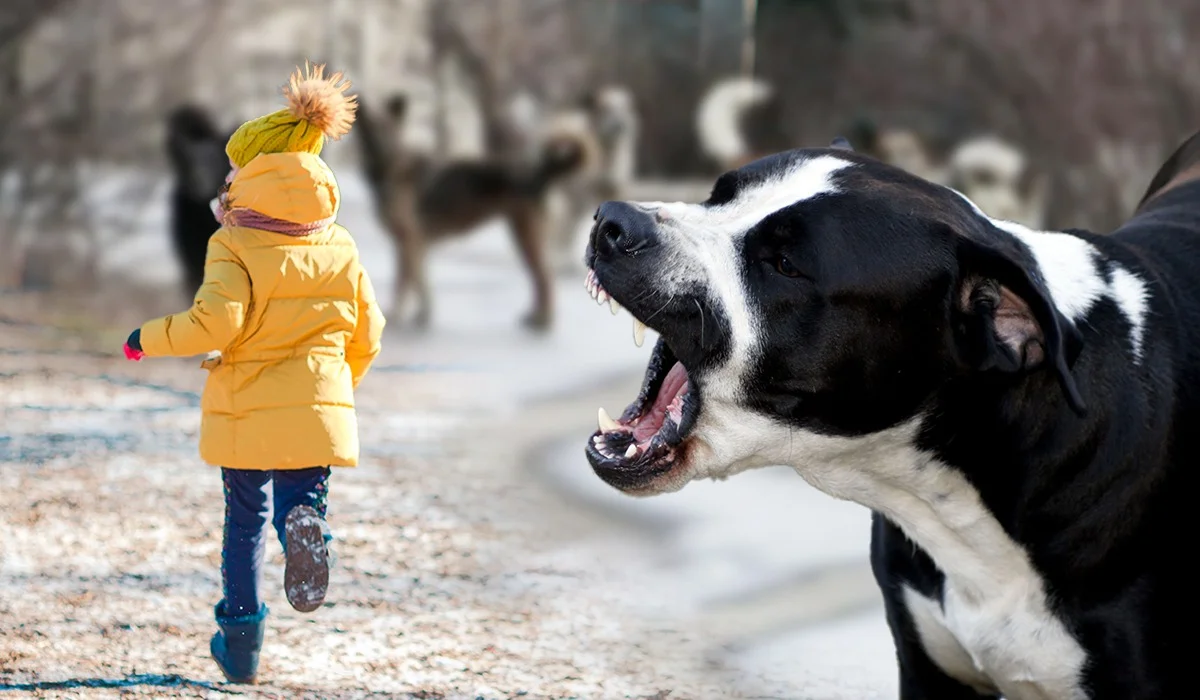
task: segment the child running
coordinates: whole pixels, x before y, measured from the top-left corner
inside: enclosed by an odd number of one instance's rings
[[[327,485],[331,466],[356,467],[359,452],[354,392],[380,351],[384,320],[352,236],[335,222],[341,196],[332,171],[319,156],[326,139],[337,140],[350,130],[357,104],[340,72],[326,78],[323,66],[304,66],[284,86],[287,108],[242,124],[225,146],[232,170],[213,208],[222,226],[209,240],[203,283],[188,311],[151,321],[130,335],[123,349],[127,358],[210,355],[201,365],[210,371],[203,394],[200,453],[205,462],[223,467],[225,518],[222,558],[223,599],[214,608],[218,630],[209,644],[212,656],[231,683],[254,683],[268,610],[259,597],[265,526],[270,509],[266,484],[272,484],[274,527],[286,555],[284,589],[289,603],[299,612],[314,612],[325,600],[329,573],[328,528],[325,522]]]

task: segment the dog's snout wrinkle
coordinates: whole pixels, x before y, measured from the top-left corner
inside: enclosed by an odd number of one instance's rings
[[[656,221],[652,214],[643,209],[629,203],[609,201],[601,205],[597,212],[592,239],[593,246],[600,252],[617,252],[630,255],[652,248],[660,243]]]

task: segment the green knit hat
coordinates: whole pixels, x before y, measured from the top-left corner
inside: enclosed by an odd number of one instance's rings
[[[326,138],[337,140],[348,132],[354,120],[357,106],[356,96],[344,94],[352,85],[340,72],[324,77],[324,65],[312,66],[306,62],[304,69],[297,68],[283,89],[288,104],[286,108],[244,123],[231,136],[225,148],[231,162],[240,169],[261,153],[305,152],[317,155],[321,152]]]

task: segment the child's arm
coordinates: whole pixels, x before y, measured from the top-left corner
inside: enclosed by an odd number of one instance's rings
[[[373,286],[366,271],[360,263],[357,300],[358,317],[356,327],[346,350],[346,359],[352,374],[353,386],[357,387],[369,369],[372,363],[381,351],[381,337],[386,322],[378,304]]]
[[[251,299],[251,280],[242,262],[229,246],[227,230],[221,229],[210,238],[207,250],[203,283],[196,295],[192,306],[188,311],[168,316],[148,322],[142,326],[140,336],[141,350],[148,356],[194,356],[226,348],[243,328]]]

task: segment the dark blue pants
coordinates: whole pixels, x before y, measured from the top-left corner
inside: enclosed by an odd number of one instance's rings
[[[273,492],[273,524],[281,544],[286,552],[285,531],[285,518],[292,508],[301,505],[311,506],[324,518],[326,514],[326,501],[330,471],[327,466],[295,470],[269,471],[222,469],[226,510],[222,559],[222,572],[226,615],[237,616],[256,614],[260,608],[259,592],[268,514],[272,509],[266,486],[271,483]]]

